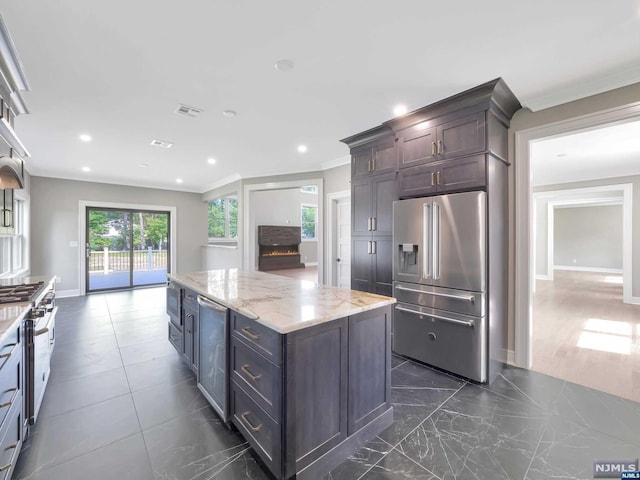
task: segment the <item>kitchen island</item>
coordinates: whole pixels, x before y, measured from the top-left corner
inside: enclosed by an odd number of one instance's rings
[[[205,385],[224,382],[228,408],[215,408],[239,430],[275,477],[307,479],[320,478],[345,460],[392,423],[393,411],[390,399],[391,341],[391,305],[395,302],[393,298],[333,287],[252,271],[227,269],[171,275],[167,292],[167,310],[169,314],[169,339],[197,375],[200,388],[207,395]],[[225,354],[220,357],[220,348],[208,348],[205,340],[212,335],[206,306],[209,300],[229,309],[223,316]]]

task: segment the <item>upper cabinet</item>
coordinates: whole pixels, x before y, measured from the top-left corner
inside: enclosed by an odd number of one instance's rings
[[[351,147],[352,167],[352,179],[358,179],[397,171],[398,167],[398,160],[395,136],[390,128],[383,127],[370,130],[341,141],[349,143]]]

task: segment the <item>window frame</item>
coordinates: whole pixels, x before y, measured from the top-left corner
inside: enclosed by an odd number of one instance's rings
[[[317,204],[306,203],[302,202],[300,205],[300,217],[301,237],[301,241],[304,242],[318,241],[318,215],[319,209]],[[314,238],[305,238],[303,235],[304,230],[303,211],[304,208],[313,208],[315,212],[314,217]]]
[[[208,243],[210,244],[220,242],[238,242],[239,212],[239,202],[237,197],[233,195],[213,198],[207,202],[207,208],[213,202],[220,200],[224,200],[224,237],[208,237]],[[231,226],[230,205],[230,201],[236,201],[236,237],[230,237]],[[206,220],[210,221],[209,216]]]
[[[3,257],[6,252],[9,264],[9,269],[5,272],[0,274],[0,278],[11,278],[21,276],[29,273],[30,269],[30,238],[29,234],[30,222],[30,196],[22,189],[13,191],[13,212],[14,234],[2,235],[2,243]],[[16,262],[16,252],[19,251],[20,256],[20,260]]]

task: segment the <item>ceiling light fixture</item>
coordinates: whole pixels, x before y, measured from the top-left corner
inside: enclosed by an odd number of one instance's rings
[[[237,114],[237,112],[233,110],[225,110],[222,112],[223,116],[224,116],[228,118],[232,118],[236,116]]]
[[[303,153],[307,152],[308,149],[306,145],[299,145],[297,148],[298,152]]]
[[[277,71],[284,73],[291,71],[294,67],[294,62],[288,59],[282,59],[275,62],[274,66]]]
[[[180,184],[184,182],[183,181],[181,178],[177,178],[176,181],[176,182]]]
[[[147,168],[149,165],[145,163],[141,163],[140,162],[139,167],[143,168]]]
[[[566,157],[569,155],[566,153],[560,153],[555,156],[559,157]]]
[[[208,158],[207,162],[212,165],[216,163],[216,159],[212,157],[211,157],[209,158]]]
[[[396,105],[393,110],[394,115],[398,116],[403,115],[408,111],[407,107],[405,105],[399,104],[400,105]]]
[[[90,167],[86,166],[84,166],[83,168],[82,166],[82,171],[85,172],[89,172],[91,171]]]
[[[86,134],[82,134],[80,135],[79,136],[80,140],[84,142],[89,142],[93,139],[92,138],[90,135]]]

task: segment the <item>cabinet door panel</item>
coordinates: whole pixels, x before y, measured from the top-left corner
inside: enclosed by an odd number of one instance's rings
[[[399,143],[399,168],[401,169],[435,161],[433,143],[436,142],[436,128],[431,126],[425,126],[423,123],[402,131]]]
[[[442,124],[437,127],[437,137],[439,142],[441,142],[439,154],[439,158],[450,158],[482,151],[485,149],[485,112],[480,112],[469,116]]]
[[[393,223],[392,219],[393,201],[398,200],[396,173],[393,173],[372,179],[373,185],[374,201],[374,211],[372,216],[375,218],[373,232],[376,235],[392,235],[393,231]]]
[[[194,322],[197,314],[193,310],[185,309],[184,314],[184,319],[183,323],[184,327],[183,338],[184,338],[183,349],[183,354],[189,366],[192,366],[194,349],[193,351],[193,334]]]
[[[371,175],[370,174],[370,161],[372,157],[372,151],[370,147],[366,149],[352,154],[352,178],[359,178]]]
[[[374,147],[373,152],[373,174],[381,174],[397,170],[397,154],[395,140],[391,140],[391,141],[382,145]]]
[[[439,183],[437,188],[438,192],[453,191],[457,191],[486,185],[485,154],[455,159],[444,162],[440,165],[440,170]]]
[[[364,291],[371,291],[372,271],[372,256],[369,252],[371,245],[371,241],[369,237],[352,237],[351,272],[351,288],[355,290]]]
[[[398,178],[398,182],[399,198],[419,197],[429,195],[436,192],[436,174],[438,170],[438,166],[429,164],[400,170]]]
[[[356,181],[352,181],[352,235],[370,235],[369,223],[372,216],[372,187],[370,179],[363,179]]]
[[[392,272],[392,237],[374,237],[373,242],[375,242],[375,254],[373,255],[374,269],[374,278],[375,286],[372,292],[391,296]]]

